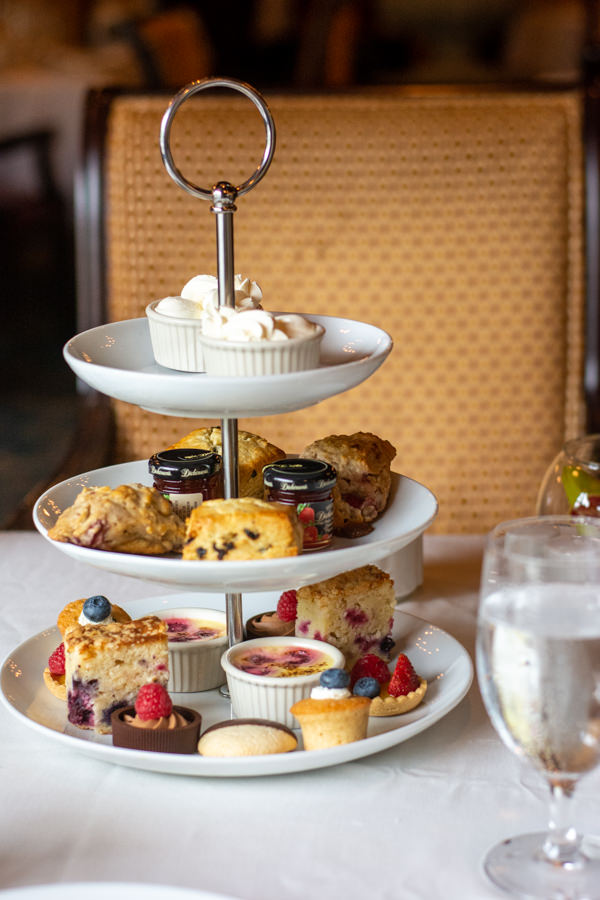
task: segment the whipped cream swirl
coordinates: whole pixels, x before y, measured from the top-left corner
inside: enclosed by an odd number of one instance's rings
[[[286,314],[275,316],[262,309],[238,311],[230,308],[220,307],[205,316],[203,323],[203,332],[205,336],[228,341],[284,341],[296,338],[309,337],[316,333],[317,326],[297,314]]]
[[[190,279],[183,288],[180,296],[171,296],[163,298],[155,307],[156,311],[164,315],[179,318],[192,318],[201,319],[218,309],[218,281],[216,277],[211,275],[198,275]],[[237,273],[234,278],[235,309],[248,310],[259,308],[262,300],[262,292],[258,284]]]

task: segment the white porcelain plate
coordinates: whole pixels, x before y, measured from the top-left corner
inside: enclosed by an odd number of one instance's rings
[[[235,898],[221,894],[174,886],[125,882],[75,882],[68,883],[62,882],[53,884],[28,886],[0,891],[0,900],[83,900],[104,900],[108,897],[119,898],[125,897],[129,900],[235,900]]]
[[[289,773],[325,767],[368,756],[401,743],[429,728],[454,708],[467,693],[473,679],[473,668],[469,655],[455,639],[435,626],[396,610],[393,633],[397,651],[407,653],[417,672],[428,680],[428,689],[423,703],[414,710],[401,716],[370,719],[367,739],[353,743],[318,751],[298,750],[287,754],[221,759],[179,754],[152,753],[112,747],[111,736],[98,735],[69,725],[66,718],[65,703],[52,696],[43,684],[42,673],[49,655],[60,642],[60,634],[54,626],[24,642],[4,661],[0,676],[1,697],[8,709],[24,724],[63,746],[100,760],[134,768],[175,774],[210,777],[246,777]],[[172,695],[178,704],[195,708],[202,714],[202,730],[217,722],[231,717],[230,704],[215,691]],[[135,617],[157,610],[181,605],[182,594],[134,601],[128,604],[128,612]],[[265,594],[261,610],[273,609],[278,596]],[[222,597],[216,597],[209,605],[222,604]]]
[[[404,547],[420,535],[431,524],[437,512],[437,502],[433,494],[424,486],[406,477],[394,474],[388,506],[381,518],[376,521],[372,532],[359,538],[335,538],[331,549],[276,559],[240,561],[185,561],[178,558],[162,556],[153,557],[92,549],[66,543],[52,541],[53,546],[75,559],[112,572],[204,591],[219,589],[246,592],[303,586],[360,566],[382,560]],[[88,472],[54,486],[41,496],[34,509],[34,523],[44,538],[62,510],[71,505],[83,486],[107,485],[111,487],[134,482],[152,484],[146,461],[135,461]]]
[[[349,319],[301,314],[325,328],[319,368],[295,373],[247,378],[237,377],[210,377],[203,373],[186,373],[164,368],[154,361],[147,318],[133,319],[100,326],[77,335],[66,344],[63,352],[68,365],[85,382],[102,393],[161,414],[192,417],[243,418],[282,413],[307,407],[358,385],[372,374],[384,361],[392,348],[392,339],[386,332],[374,326]]]

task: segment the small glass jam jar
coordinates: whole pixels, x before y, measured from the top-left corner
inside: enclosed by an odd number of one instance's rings
[[[287,458],[263,467],[263,479],[266,500],[279,502],[296,507],[299,520],[304,529],[303,549],[312,551],[325,548],[330,545],[333,537],[333,501],[332,490],[337,481],[336,470],[324,460],[302,458]]]
[[[155,488],[171,501],[175,511],[182,519],[186,519],[194,508],[198,506],[205,500],[223,497],[222,459],[219,453],[197,449],[182,448],[162,451],[152,456],[148,464],[150,474],[152,474]]]

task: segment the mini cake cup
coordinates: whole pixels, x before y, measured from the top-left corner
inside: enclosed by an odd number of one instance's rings
[[[201,715],[194,710],[184,707],[174,706],[173,710],[181,714],[188,721],[187,725],[180,728],[169,730],[155,730],[136,727],[124,721],[125,715],[135,716],[135,707],[122,708],[113,712],[111,718],[113,745],[120,747],[137,750],[170,753],[196,753],[201,723]]]
[[[207,691],[216,688],[225,683],[225,676],[221,663],[221,657],[227,644],[226,630],[222,637],[201,641],[168,641],[168,654],[169,674],[168,689],[170,693]],[[226,626],[226,613],[220,610],[205,608],[177,608],[175,609],[164,609],[153,613],[164,620],[179,617],[211,621]]]
[[[230,341],[211,337],[201,334],[198,339],[202,348],[205,368],[208,375],[215,376],[243,376],[280,374],[317,368],[319,365],[321,341],[325,330],[322,326],[316,325],[316,331],[311,335],[279,341]]]
[[[204,372],[203,351],[199,339],[202,332],[202,319],[177,317],[164,315],[155,310],[159,300],[149,303],[145,310],[148,319],[153,352],[156,362],[165,367],[181,371],[196,372]]]
[[[310,694],[312,688],[319,683],[320,671],[307,675],[278,677],[257,675],[242,671],[233,664],[232,658],[243,649],[282,646],[304,647],[318,650],[328,655],[331,660],[331,667],[343,668],[345,660],[343,654],[335,647],[324,642],[311,639],[294,637],[273,637],[250,640],[230,647],[222,656],[221,663],[226,675],[234,714],[238,717],[270,719],[292,728],[298,727],[298,723],[289,711],[292,705]]]

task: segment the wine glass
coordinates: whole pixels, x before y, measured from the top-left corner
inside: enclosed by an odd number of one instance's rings
[[[500,524],[488,536],[483,562],[477,640],[477,666],[480,689],[490,719],[506,746],[541,772],[550,787],[549,832],[523,835],[505,840],[488,853],[483,867],[495,885],[524,898],[600,899],[600,860],[586,857],[581,848],[581,840],[570,820],[570,801],[579,778],[597,765],[600,759],[600,520],[569,515],[534,517]]]
[[[547,469],[538,492],[536,511],[537,515],[568,514],[600,517],[600,434],[593,434],[569,440]]]

